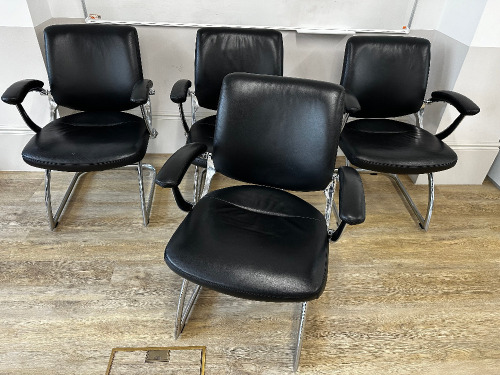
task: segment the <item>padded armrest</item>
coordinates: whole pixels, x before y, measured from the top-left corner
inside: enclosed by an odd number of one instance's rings
[[[17,105],[22,103],[26,96],[29,92],[34,90],[41,91],[44,84],[41,80],[25,79],[14,83],[4,92],[1,98],[3,102],[13,105]]]
[[[192,84],[190,80],[182,79],[176,82],[172,88],[170,95],[170,99],[175,103],[179,104],[185,102],[187,98],[188,90],[191,86]]]
[[[338,172],[339,178],[339,215],[342,221],[346,222],[347,224],[354,225],[363,223],[365,219],[365,202],[363,185],[360,177],[357,171],[350,167],[344,166],[339,168]]]
[[[357,112],[361,109],[361,107],[359,102],[355,96],[346,92],[345,95],[345,112],[351,114],[353,114]]]
[[[153,87],[153,83],[151,80],[147,79],[143,79],[136,82],[133,88],[130,100],[135,103],[142,105],[146,103],[148,99],[149,95],[149,90]]]
[[[169,188],[178,187],[191,163],[200,155],[207,151],[207,146],[202,143],[193,143],[185,145],[174,153],[165,163],[157,175],[155,180],[156,184],[164,188]]]
[[[441,91],[436,91],[431,94],[431,100],[434,102],[443,101],[453,106],[463,115],[474,115],[479,113],[480,109],[474,102],[465,96],[461,94],[451,91],[443,90]]]

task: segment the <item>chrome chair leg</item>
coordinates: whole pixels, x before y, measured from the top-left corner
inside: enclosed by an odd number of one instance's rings
[[[49,221],[49,226],[50,230],[54,230],[58,223],[63,210],[64,209],[73,190],[79,177],[86,172],[77,172],[75,173],[57,210],[55,215],[53,215],[51,197],[51,189],[50,185],[51,181],[51,170],[45,170],[45,201],[47,213]]]
[[[325,196],[326,200],[325,215],[325,217],[327,228],[330,226],[330,222],[332,207],[335,204],[333,200],[334,198],[335,185],[336,181],[335,176],[334,176],[329,184],[324,191]]]
[[[394,181],[395,181],[397,186],[403,195],[416,217],[419,222],[419,226],[424,230],[427,231],[429,227],[433,209],[434,203],[434,181],[432,173],[428,173],[428,201],[427,212],[425,218],[422,215],[416,206],[406,189],[397,175],[393,174],[385,174]]]
[[[200,167],[196,166],[194,168],[193,184],[194,182],[193,189],[193,201],[196,205],[197,202],[199,193],[198,194],[199,188],[199,168]]]
[[[141,204],[141,208],[143,219],[143,225],[147,226],[149,222],[150,215],[155,186],[156,171],[154,167],[150,164],[142,164],[142,162],[138,162],[137,166],[139,185],[140,200]],[[143,174],[142,172],[143,168],[149,169],[152,173],[151,184],[150,188],[147,203],[145,199],[143,181]]]
[[[410,207],[412,211],[416,217],[419,223],[420,228],[427,231],[430,225],[430,222],[433,210],[434,203],[435,189],[434,184],[433,173],[428,173],[428,201],[427,210],[425,219],[418,209],[415,204],[408,192],[399,178],[398,175],[390,173],[385,173],[368,170],[359,168],[360,169],[356,169],[359,173],[380,174],[386,176],[393,180],[396,184],[397,188],[401,191],[403,197]]]
[[[184,308],[185,299],[188,285],[189,281],[183,278],[183,281],[180,292],[175,323],[174,334],[174,338],[177,339],[182,332],[189,317],[193,307],[197,299],[202,287],[200,285],[196,285],[194,290],[187,304],[186,308]]]
[[[156,172],[155,168],[150,164],[143,164],[140,162],[135,166],[127,166],[117,169],[122,169],[137,168],[138,174],[140,198],[144,226],[148,226],[154,192]],[[49,221],[49,226],[50,230],[54,230],[58,224],[61,215],[80,176],[81,176],[87,172],[76,172],[73,177],[61,202],[55,214],[53,215],[51,197],[51,170],[45,170],[45,201],[47,213]],[[143,180],[143,175],[142,171],[144,167],[152,172],[151,184],[147,202],[145,199]]]
[[[305,324],[307,308],[307,302],[302,302],[301,305],[301,313],[298,328],[297,334],[297,338],[295,350],[293,362],[293,372],[296,372],[298,369],[300,360],[300,356],[302,347],[302,343]]]
[[[200,197],[201,198],[205,196],[208,192],[210,187],[211,181],[216,172],[210,153],[207,158],[207,167],[204,172],[205,172],[205,176],[202,193]]]
[[[198,189],[197,196],[197,200],[198,202],[201,197],[202,191],[203,191],[206,180],[206,176],[207,170],[206,168],[203,168],[199,176]],[[209,183],[210,185],[210,182]]]
[[[201,197],[201,193],[203,190],[206,174],[206,168],[201,168],[195,165],[194,182],[193,203],[195,204],[199,201]]]

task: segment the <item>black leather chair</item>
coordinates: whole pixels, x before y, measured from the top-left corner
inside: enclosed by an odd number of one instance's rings
[[[335,231],[328,231],[328,220],[312,205],[284,190],[303,191],[320,191],[330,188],[334,176],[338,173],[340,181],[340,216],[344,224],[358,224],[364,221],[364,197],[361,179],[354,169],[344,166],[335,172],[335,161],[344,108],[344,89],[336,84],[302,79],[242,73],[232,73],[224,78],[217,114],[213,152],[207,159],[208,176],[215,170],[231,178],[256,185],[234,186],[213,191],[207,194],[208,186],[206,182],[202,198],[194,207],[182,198],[178,187],[191,162],[208,149],[205,143],[189,143],[179,150],[165,163],[157,177],[159,186],[172,188],[180,208],[190,212],[172,236],[165,250],[165,261],[172,270],[184,278],[180,295],[175,328],[175,338],[181,333],[202,286],[233,296],[253,300],[280,302],[301,302],[301,311],[293,369],[298,367],[307,302],[320,296],[325,286],[327,277],[329,240],[335,240],[343,229],[343,224]],[[191,299],[184,309],[188,281],[196,284]],[[326,213],[331,212],[327,204]]]
[[[430,42],[423,38],[392,36],[355,36],[347,40],[341,82],[347,93],[356,97],[362,109],[350,115],[360,119],[346,123],[340,138],[340,146],[348,161],[358,167],[360,172],[382,173],[394,180],[418,219],[420,227],[427,231],[431,217],[434,199],[433,172],[445,170],[453,167],[457,161],[457,154],[442,141],[454,130],[466,115],[476,115],[480,110],[471,100],[460,94],[450,91],[434,91],[429,100],[424,100],[427,84],[430,62]],[[459,112],[457,119],[446,129],[435,135],[423,129],[422,123],[425,104],[442,101],[453,105]],[[422,216],[396,174],[422,174],[427,173],[429,184],[429,198],[426,218]],[[390,118],[403,116],[415,113],[416,126]]]
[[[199,29],[197,33],[195,57],[195,92],[188,90],[191,86],[191,81],[185,79],[177,81],[172,88],[170,97],[173,102],[178,104],[181,118],[186,137],[186,143],[198,142],[206,144],[208,153],[212,153],[215,121],[215,115],[196,120],[196,113],[200,106],[212,110],[216,111],[223,78],[228,74],[234,72],[242,72],[273,75],[283,75],[283,45],[281,33],[275,30],[209,27]],[[194,198],[195,202],[201,191],[205,168],[199,174],[199,167],[206,168],[206,154],[195,159]],[[183,104],[189,95],[191,99],[191,126],[189,127],[184,115]]]
[[[137,29],[127,26],[97,25],[54,25],[46,28],[44,33],[45,39],[46,57],[50,91],[43,89],[43,82],[31,79],[16,82],[7,89],[1,98],[5,103],[16,105],[27,125],[36,133],[24,148],[22,155],[25,162],[32,166],[46,170],[45,198],[50,227],[54,229],[73,189],[79,177],[86,172],[99,171],[134,165],[138,172],[141,204],[144,226],[148,224],[154,188],[155,170],[153,166],[142,163],[150,137],[155,137],[157,133],[152,124],[149,94],[153,94],[152,81],[143,78]],[[22,101],[31,90],[48,96],[51,109],[51,122],[41,128],[32,121],[23,108]],[[55,215],[52,211],[50,184],[52,170],[75,172],[73,179]],[[148,200],[145,200],[143,185],[143,167],[152,172],[152,182]],[[76,110],[80,112],[56,119],[56,112],[59,105]],[[122,111],[141,106],[142,118]]]

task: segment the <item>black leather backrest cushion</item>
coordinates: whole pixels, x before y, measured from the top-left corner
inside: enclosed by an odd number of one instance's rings
[[[260,74],[283,75],[283,45],[281,33],[275,30],[223,28],[202,28],[197,31],[195,65],[195,91],[199,104],[203,107],[215,110],[217,108],[222,81],[227,74],[235,72],[244,72]]]
[[[395,36],[354,36],[347,41],[341,83],[348,93],[355,95],[361,106],[361,110],[355,113],[355,117],[373,117],[377,118],[390,117],[395,117],[417,112],[423,104],[427,84],[430,61],[430,42],[422,38]]]
[[[138,106],[130,101],[131,92],[135,82],[143,78],[137,31],[134,27],[110,25],[55,25],[45,28],[45,39],[47,68],[51,92],[56,102],[60,105],[79,110],[126,110]]]
[[[334,169],[344,104],[344,89],[339,85],[325,82],[286,77],[240,73],[227,75],[223,82],[215,129],[213,157],[215,169],[227,176],[241,181],[297,191],[310,191],[323,190],[331,181]]]

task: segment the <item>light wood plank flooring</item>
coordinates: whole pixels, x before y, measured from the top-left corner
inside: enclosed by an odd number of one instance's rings
[[[173,340],[174,318],[181,279],[164,265],[163,252],[166,243],[185,214],[176,208],[170,191],[158,188],[155,195],[150,225],[142,228],[136,174],[131,171],[114,171],[88,174],[82,178],[58,228],[49,232],[44,205],[43,172],[0,172],[0,374],[104,374],[112,347],[207,345],[207,374],[291,374],[293,342],[292,330],[299,313],[299,304],[278,304],[245,301],[204,289],[182,336]],[[366,192],[367,218],[364,224],[349,228],[338,242],[330,245],[329,277],[326,289],[320,299],[310,302],[299,374],[500,374],[500,191],[487,181],[481,186],[437,186],[436,205],[429,232],[421,232],[387,177],[364,175],[363,180]],[[54,172],[53,177],[54,199],[57,203],[71,177],[67,174]],[[427,193],[426,186],[408,185],[419,206],[425,208]],[[318,193],[301,195],[323,211],[324,195]],[[147,158],[159,168],[167,156],[155,155]],[[216,175],[212,188],[232,183],[227,179]],[[188,172],[185,189],[190,190],[192,173]]]

